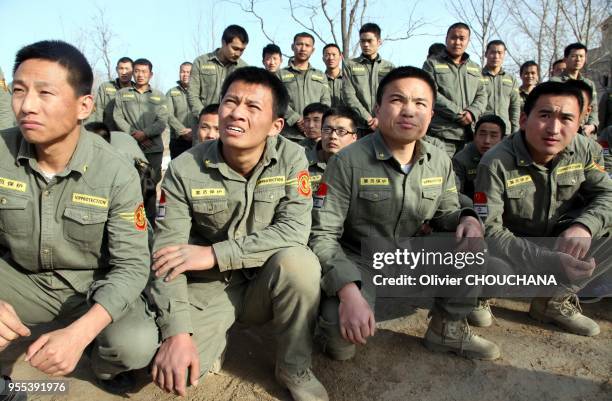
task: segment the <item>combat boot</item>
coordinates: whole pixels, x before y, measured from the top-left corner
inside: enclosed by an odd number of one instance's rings
[[[600,333],[600,328],[596,322],[582,314],[578,298],[574,293],[560,297],[546,298],[534,298],[531,303],[529,315],[536,320],[546,323],[553,323],[571,333],[586,336],[594,336]]]
[[[278,364],[275,370],[275,375],[278,382],[289,390],[292,396],[295,401],[330,401],[326,390],[320,381],[318,380],[310,369],[306,369],[296,373],[292,373],[278,367]]]
[[[432,316],[424,341],[426,347],[432,351],[441,352],[452,352],[458,355],[473,359],[494,360],[500,357],[500,351],[498,346],[492,342],[472,333],[466,319],[454,320],[440,316],[441,315],[435,312]]]
[[[478,300],[478,305],[468,314],[467,318],[470,325],[478,327],[488,327],[492,325],[493,320],[493,316],[491,310],[490,303],[488,299]]]

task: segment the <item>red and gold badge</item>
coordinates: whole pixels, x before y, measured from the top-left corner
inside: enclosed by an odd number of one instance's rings
[[[137,207],[134,213],[134,221],[136,229],[140,231],[145,231],[147,228],[147,220],[145,211],[143,203],[140,203]]]
[[[298,193],[303,196],[307,197],[311,196],[312,190],[311,191],[310,177],[309,172],[306,170],[302,170],[304,171],[299,172],[297,176],[297,185]]]

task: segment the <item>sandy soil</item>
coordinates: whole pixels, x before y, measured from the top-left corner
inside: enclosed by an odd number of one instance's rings
[[[314,357],[314,371],[327,388],[332,400],[409,400],[438,401],[516,400],[595,401],[612,400],[612,299],[583,306],[585,313],[600,322],[602,333],[593,339],[564,333],[551,326],[532,321],[527,315],[528,303],[520,300],[497,300],[493,310],[497,320],[491,328],[474,330],[496,342],[502,349],[502,358],[493,362],[473,361],[447,354],[431,353],[423,347],[421,339],[426,331],[428,304],[417,301],[408,303],[404,300],[389,299],[380,301],[377,308],[378,332],[365,347],[360,348],[355,359],[347,362],[334,362],[317,352]],[[223,370],[218,375],[210,375],[195,388],[189,390],[188,400],[291,400],[290,394],[273,380],[274,342],[266,327],[255,329],[233,329]],[[51,396],[31,395],[29,400],[118,400],[122,398],[105,393],[94,385],[85,357],[69,380],[70,390],[68,396]],[[11,375],[16,379],[43,379],[47,377],[20,360],[26,344],[21,343],[11,347],[0,356],[0,365],[6,370],[13,366]],[[162,392],[147,381],[146,372],[141,372],[141,380],[136,391],[129,395],[129,399],[162,401],[176,398]]]

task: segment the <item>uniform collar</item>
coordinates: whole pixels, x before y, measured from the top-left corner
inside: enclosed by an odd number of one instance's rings
[[[373,147],[375,154],[376,160],[385,160],[394,159],[392,154],[385,143],[383,139],[382,135],[378,129],[372,134],[372,141]],[[415,142],[415,147],[414,151],[417,152],[417,157],[414,162],[419,161],[426,159],[428,160],[431,159],[430,145],[421,139]]]
[[[188,85],[187,88],[183,88],[182,84],[181,86],[181,81],[179,80],[175,82],[177,83],[177,88],[178,89],[184,92],[187,92],[188,88]]]
[[[446,50],[444,50],[441,54],[441,56],[440,57],[445,61],[454,64],[454,63],[451,59]],[[470,61],[470,57],[468,53],[466,51],[462,56],[461,60],[461,64],[466,64]]]
[[[491,73],[491,72],[488,68],[484,67],[482,70],[482,74],[485,75],[493,77],[503,75],[505,75],[505,72],[502,67],[499,72],[496,74],[495,75]]]
[[[306,72],[315,70],[315,69],[309,61],[308,68],[309,69],[305,70],[297,69],[294,65],[293,61],[293,57],[291,57],[288,62],[288,66],[287,68],[292,71],[300,73],[306,73]]]
[[[89,162],[92,160],[94,152],[93,151],[93,140],[90,133],[81,127],[79,138],[74,152],[65,170],[57,174],[57,176],[62,177],[66,176],[71,172],[82,174],[87,171]],[[35,147],[22,136],[17,158],[17,162],[19,163],[27,161],[33,167],[38,164],[37,161]]]
[[[326,164],[325,162],[319,159],[318,151],[322,149],[322,146],[321,141],[318,141],[315,146],[311,148],[306,152],[306,156],[308,161],[309,166],[319,165],[320,166],[325,166]]]
[[[217,168],[224,176],[229,177],[238,175],[238,173],[231,169],[226,163],[223,157],[221,149],[222,144],[219,138],[210,142],[210,143],[203,155],[203,163],[206,168]],[[268,166],[273,161],[278,161],[278,153],[276,149],[278,139],[278,135],[271,137],[267,137],[266,144],[262,158],[262,162],[264,166]]]
[[[329,79],[333,80],[338,79],[342,79],[343,75],[342,69],[340,69],[340,71],[338,75],[334,78],[328,75],[326,71],[325,74],[325,76]]]
[[[142,93],[143,94],[148,93],[152,93],[153,91],[152,85],[148,84],[148,89]],[[135,86],[132,86],[128,88],[129,91],[136,92],[137,92],[138,94],[142,94],[138,91]]]
[[[374,60],[372,60],[368,58],[362,54],[358,57],[357,61],[361,63],[371,62],[373,61],[379,63],[382,62],[382,58],[381,58],[379,53],[378,53]]]
[[[110,81],[113,85],[115,88],[115,89],[119,90],[123,88],[120,83],[119,78],[117,78],[113,81]],[[127,87],[133,87],[135,83],[134,81],[130,81],[130,86]]]
[[[479,152],[474,142],[470,142],[467,146],[466,144],[466,149],[471,160],[475,162],[479,162],[482,157]]]
[[[535,164],[531,156],[527,147],[526,140],[524,136],[524,132],[522,130],[515,133],[510,137],[514,151],[517,166],[527,166]],[[576,140],[575,139],[558,155],[557,155],[556,159],[559,160],[567,156],[570,156],[574,154],[576,145],[575,144]]]

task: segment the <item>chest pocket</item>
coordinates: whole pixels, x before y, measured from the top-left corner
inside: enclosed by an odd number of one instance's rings
[[[511,216],[515,216],[522,219],[526,219],[530,220],[533,219],[535,200],[535,191],[536,189],[534,185],[525,185],[507,189],[508,204],[506,206],[509,211]]]
[[[390,71],[390,69],[386,68],[384,68],[378,71],[378,77],[379,83]]]
[[[105,224],[108,218],[108,214],[107,210],[94,210],[85,208],[73,207],[67,207],[64,212],[63,217],[63,226],[64,236],[66,240],[85,246],[90,249],[99,249],[103,240]]]
[[[217,71],[213,64],[206,64],[201,68],[201,72],[200,74],[202,82],[203,82],[202,87],[215,84],[217,79]],[[207,90],[210,88],[206,88]]]
[[[254,200],[254,219],[256,222],[264,225],[264,227],[272,223],[274,218],[275,212],[281,198],[285,197],[285,192],[284,188],[274,188],[276,189],[259,190],[254,192],[253,198]]]
[[[428,220],[433,217],[438,207],[438,204],[442,189],[442,186],[434,186],[421,189],[421,195],[419,209],[419,216],[425,216],[423,220]]]
[[[226,230],[226,227],[230,219],[229,208],[227,199],[216,199],[212,200],[202,200],[194,201],[192,205],[193,211],[193,217],[198,227],[202,228],[206,231],[217,235],[220,230]]]
[[[369,219],[374,219],[378,221],[385,221],[389,219],[389,215],[391,202],[390,198],[392,194],[391,189],[361,189],[358,194],[359,202],[358,214]]]
[[[0,193],[0,230],[8,234],[21,236],[29,233],[32,227],[32,217],[28,207],[29,199],[25,197],[21,197],[12,195],[10,196]]]
[[[580,171],[575,173],[569,174],[564,174],[560,175],[557,179],[557,192],[556,197],[557,201],[565,202],[571,199],[578,194],[579,189],[581,185],[585,180],[584,174]]]

